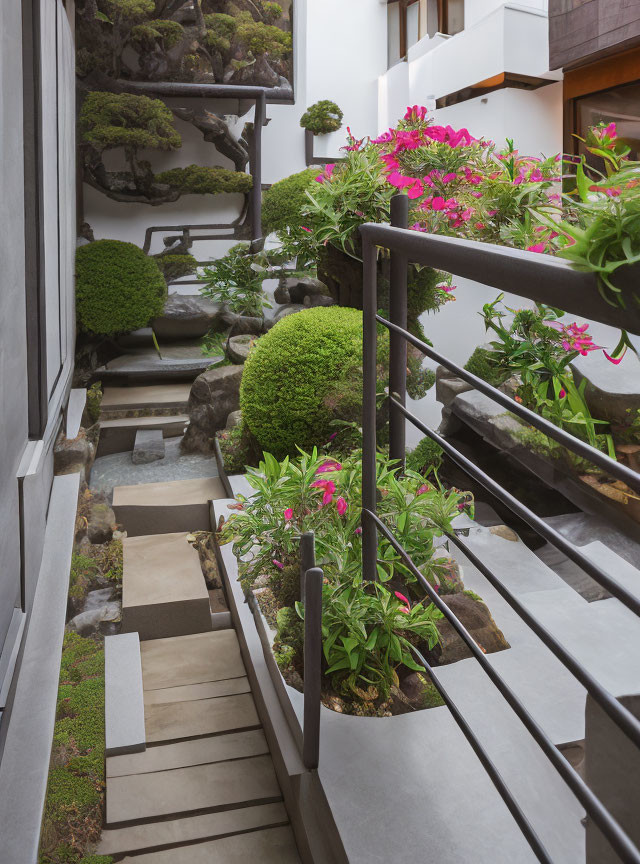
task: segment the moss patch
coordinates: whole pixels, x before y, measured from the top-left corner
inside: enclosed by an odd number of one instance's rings
[[[493,386],[498,387],[505,381],[509,374],[507,370],[502,369],[493,362],[491,358],[493,352],[481,347],[477,347],[464,365],[465,369]]]
[[[253,182],[252,175],[219,167],[208,167],[192,165],[185,167],[179,167],[158,173],[155,177],[156,183],[165,184],[185,194],[200,194],[247,193],[252,188]]]
[[[273,232],[283,230],[291,226],[299,225],[302,220],[301,212],[303,207],[310,202],[305,192],[311,188],[315,178],[318,174],[318,168],[309,168],[274,183],[263,195],[262,206],[262,214],[263,232],[265,236]]]

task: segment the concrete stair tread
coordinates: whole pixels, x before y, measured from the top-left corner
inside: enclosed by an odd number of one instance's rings
[[[110,824],[173,815],[210,808],[217,808],[243,804],[266,803],[282,798],[270,755],[256,757],[198,765],[150,773],[107,778],[106,787],[106,823]]]
[[[234,630],[222,630],[218,631],[148,641],[141,644],[142,673],[144,690],[156,689],[217,681],[245,676],[246,672],[241,656],[237,636]]]
[[[251,692],[247,677],[238,677],[224,680],[144,691],[144,704],[146,705],[214,698],[221,696],[234,695]]]
[[[123,858],[121,864],[246,864],[254,859],[262,864],[299,864],[300,860],[291,828],[286,826],[240,834],[206,842],[138,856]]]
[[[172,352],[173,347],[165,346],[162,357],[159,357],[154,347],[143,349],[117,357],[95,371],[96,375],[103,381],[116,380],[125,380],[147,385],[151,382],[165,382],[169,379],[192,381],[212,364],[214,358],[202,356],[199,341],[190,357],[189,351],[184,351],[182,356],[166,356]]]
[[[216,762],[250,757],[267,754],[269,750],[263,731],[257,729],[236,732],[152,746],[142,752],[111,757],[106,758],[106,777],[113,777],[156,772]]]
[[[111,755],[143,751],[146,745],[140,642],[138,633],[122,633],[104,638],[105,673],[105,753]]]
[[[210,813],[173,820],[167,820],[105,830],[97,847],[97,854],[110,855],[153,849],[157,847],[208,839],[221,835],[228,835],[267,827],[280,826],[288,822],[287,812],[281,802],[234,809],[216,813]]]
[[[164,438],[178,437],[182,435],[189,422],[189,415],[181,413],[162,416],[153,416],[123,417],[100,420],[100,436],[98,444],[97,458],[106,455],[131,451],[134,447],[136,434],[140,430],[161,430]]]
[[[138,536],[144,534],[159,534],[180,531],[210,530],[209,501],[223,498],[225,494],[222,482],[218,476],[124,486],[116,486],[113,491],[113,508],[119,523],[123,525],[129,536]]]
[[[142,640],[184,635],[195,632],[203,632],[211,629],[209,598],[197,550],[188,542],[186,533],[178,533],[126,537],[123,542],[123,584],[122,607],[123,629],[127,632],[138,631]]]
[[[136,386],[105,386],[101,405],[101,415],[106,415],[110,412],[121,410],[139,410],[170,407],[185,408],[189,398],[191,387],[191,383],[168,383],[163,384]]]
[[[246,693],[207,699],[145,705],[145,726],[147,742],[160,742],[225,732],[259,726],[260,724],[252,694]]]

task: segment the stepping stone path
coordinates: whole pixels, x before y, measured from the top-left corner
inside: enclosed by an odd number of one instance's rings
[[[300,859],[274,768],[222,589],[207,589],[197,551],[186,539],[189,532],[209,529],[209,500],[226,497],[218,477],[114,488],[114,510],[127,535],[124,541],[122,632],[139,634],[145,749],[106,757],[106,826],[96,852],[132,864],[241,864],[255,860],[265,864],[299,864]],[[105,414],[164,406],[174,411],[187,397],[173,385],[166,388],[107,388]]]

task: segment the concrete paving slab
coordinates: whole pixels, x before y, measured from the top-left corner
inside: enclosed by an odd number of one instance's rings
[[[162,430],[146,428],[137,429],[134,443],[134,447],[131,456],[132,464],[146,464],[158,461],[164,458],[165,454],[165,447],[163,434]]]
[[[188,401],[191,387],[191,383],[168,383],[144,386],[105,386],[101,406],[101,418],[111,412],[123,410],[139,410],[159,408],[167,409],[174,408],[184,411]]]
[[[108,778],[106,786],[106,823],[111,824],[178,814],[207,808],[226,807],[236,804],[270,803],[281,799],[280,791],[270,756],[265,755],[251,758],[214,763],[151,773]]]
[[[241,656],[237,636],[233,630],[221,630],[221,631],[148,641],[141,644],[143,688],[147,690],[201,683],[245,676],[246,672]]]
[[[164,439],[182,435],[189,422],[189,416],[185,413],[165,416],[152,416],[130,417],[100,420],[100,436],[97,451],[97,458],[112,454],[132,451],[134,446],[136,433],[141,429],[161,429]]]
[[[161,704],[172,702],[189,701],[199,699],[216,698],[220,696],[235,695],[250,692],[250,686],[247,677],[239,677],[218,681],[144,691],[144,705]]]
[[[105,657],[105,750],[107,756],[144,750],[146,745],[139,635],[135,633],[122,634],[107,636],[104,641]]]
[[[96,376],[103,381],[127,381],[133,384],[143,385],[170,380],[185,381],[192,381],[212,364],[212,357],[203,357],[199,343],[190,350],[176,351],[174,346],[165,346],[162,357],[159,357],[155,349],[141,349],[135,353],[126,354],[116,358],[96,370]]]
[[[262,729],[242,731],[161,745],[150,746],[145,752],[109,757],[106,761],[106,777],[126,776],[132,774],[151,773],[185,767],[267,754],[269,749]]]
[[[157,847],[213,838],[222,835],[228,835],[254,830],[258,828],[281,826],[287,824],[289,818],[282,802],[269,804],[234,809],[217,813],[211,813],[174,820],[147,823],[116,829],[108,829],[104,831],[96,851],[102,855],[114,855]]]
[[[172,531],[187,531],[210,530],[209,515],[209,500],[223,498],[225,494],[221,480],[217,477],[206,477],[168,482],[148,483],[130,486],[115,486],[113,493],[113,506],[118,522],[123,525],[129,536],[135,536],[168,533]]]
[[[197,551],[188,541],[186,532],[159,535],[128,537],[123,540],[123,570],[122,625],[123,632],[139,632],[141,640],[178,636],[211,630],[209,598]]]
[[[287,826],[248,833],[159,852],[124,858],[122,864],[245,864],[253,860],[265,864],[299,864],[300,860],[291,828]]]
[[[248,693],[210,699],[176,702],[160,704],[146,704],[145,709],[145,724],[147,742],[162,742],[259,726],[260,722],[256,710],[252,695]]]

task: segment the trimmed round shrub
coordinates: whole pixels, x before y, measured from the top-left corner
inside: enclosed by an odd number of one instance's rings
[[[301,223],[301,210],[309,201],[306,194],[307,190],[311,189],[315,178],[319,172],[317,168],[311,167],[274,183],[269,189],[264,192],[262,202],[262,214],[263,232],[265,236],[275,231],[284,230],[290,226]]]
[[[296,445],[304,449],[325,443],[336,429],[331,424],[336,418],[360,423],[362,402],[362,311],[334,306],[314,308],[286,316],[257,342],[245,363],[240,392],[240,404],[244,421],[262,449],[279,458],[296,452]],[[379,338],[378,362],[380,366],[388,365],[388,338]]]
[[[165,279],[155,259],[149,257],[138,247],[131,243],[114,240],[99,240],[80,247],[76,254],[76,309],[79,328],[92,334],[109,335],[128,332],[146,326],[151,319],[161,314],[167,294]]]
[[[343,113],[337,104],[329,100],[320,100],[308,108],[302,116],[300,120],[300,126],[310,131],[315,135],[325,134],[339,130],[342,124]]]

